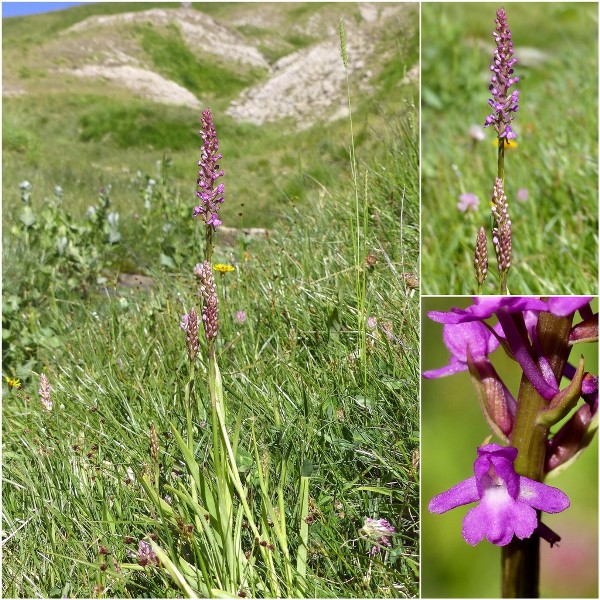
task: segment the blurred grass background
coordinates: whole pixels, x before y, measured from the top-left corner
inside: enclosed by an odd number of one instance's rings
[[[461,534],[462,519],[470,507],[461,507],[439,516],[427,512],[427,504],[432,497],[471,475],[477,447],[489,433],[467,371],[453,376],[431,380],[422,379],[422,432],[421,453],[422,503],[421,571],[423,597],[500,597],[500,549],[485,541],[473,548],[464,541]],[[544,515],[543,520],[563,538],[553,549],[542,542],[540,597],[598,597],[598,443],[596,437],[592,444],[570,468],[545,482],[564,491],[570,496],[571,508],[557,515]],[[448,310],[452,307],[465,307],[471,304],[470,298],[422,298],[422,371],[447,365],[449,354],[442,340],[442,326],[428,319],[427,312],[431,310]],[[495,367],[513,393],[518,389],[520,370],[500,350],[491,356]],[[598,362],[597,345],[583,344],[578,347],[586,358],[586,367],[595,373]],[[597,300],[592,305],[597,312]]]
[[[505,183],[513,229],[513,266],[509,274],[510,293],[595,293],[597,288],[598,218],[597,152],[598,136],[598,7],[592,3],[509,3],[505,6],[518,63],[515,67],[520,95],[519,109],[513,123],[518,142],[510,146],[505,155]],[[468,134],[472,125],[482,126],[490,110],[488,104],[495,12],[500,5],[485,3],[422,3],[422,265],[424,294],[468,294],[474,292],[473,253],[478,227],[485,226],[488,233],[488,253],[493,257],[484,293],[497,293],[496,261],[489,237],[491,222],[489,206],[497,165],[496,132],[486,129],[483,141],[473,141]],[[469,192],[478,195],[481,204],[475,213],[462,214],[456,207],[460,194]],[[528,201],[517,201],[517,190],[527,188]]]

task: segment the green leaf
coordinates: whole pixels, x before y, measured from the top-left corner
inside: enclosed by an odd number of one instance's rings
[[[160,258],[160,264],[165,267],[169,268],[173,268],[175,267],[175,263],[174,262],[170,257],[163,253],[161,253]]]
[[[22,210],[19,216],[19,220],[23,223],[24,226],[28,228],[32,226],[36,221],[36,217],[31,207],[27,205]]]

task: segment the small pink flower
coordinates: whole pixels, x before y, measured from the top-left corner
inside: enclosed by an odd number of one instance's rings
[[[377,327],[377,321],[376,317],[372,316],[368,317],[368,318],[366,323],[368,328],[372,330],[376,329]]]
[[[474,142],[483,141],[485,138],[485,133],[482,127],[474,124],[470,127],[469,132],[469,136]]]
[[[246,320],[247,316],[245,311],[237,311],[236,314],[236,319],[239,324],[244,323]]]
[[[526,188],[519,188],[517,192],[517,200],[524,202],[528,200],[529,194],[528,189]]]
[[[457,204],[457,208],[463,213],[469,210],[476,211],[479,206],[479,198],[475,194],[471,193],[464,193],[459,196],[459,201]]]
[[[152,548],[151,544],[143,540],[139,541],[138,551],[136,556],[138,564],[143,567],[145,567],[150,564],[151,565],[157,566],[159,561],[156,554]]]
[[[363,526],[360,531],[365,536],[366,536],[373,545],[369,553],[371,556],[381,551],[382,546],[387,548],[391,547],[391,535],[395,533],[395,528],[385,519],[373,519],[367,517]]]
[[[43,372],[40,376],[38,393],[42,406],[45,410],[49,412],[52,410],[53,404],[51,398],[51,387],[47,377]]]

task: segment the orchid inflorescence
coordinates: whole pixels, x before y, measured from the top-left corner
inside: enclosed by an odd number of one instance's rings
[[[204,143],[201,152],[201,157],[198,163],[199,170],[197,184],[200,189],[196,193],[197,197],[201,200],[201,204],[194,208],[193,216],[202,215],[207,226],[217,227],[222,224],[218,217],[219,208],[224,199],[224,184],[220,183],[215,187],[216,180],[225,174],[220,168],[218,162],[223,156],[219,151],[219,143],[213,122],[211,112],[208,108],[203,111],[201,122],[202,126],[201,135]]]
[[[500,293],[508,294],[507,276],[512,263],[512,231],[507,200],[504,189],[504,146],[517,137],[511,125],[518,108],[519,90],[508,91],[520,78],[514,75],[514,66],[517,60],[514,56],[511,32],[508,25],[505,9],[501,7],[496,14],[496,28],[493,34],[496,46],[492,63],[490,67],[492,75],[489,87],[492,97],[488,102],[493,111],[485,120],[484,127],[492,126],[496,132],[498,144],[498,173],[494,183],[491,201],[492,205],[492,215],[494,222],[492,233],[492,239],[497,261],[497,266],[500,283]],[[487,253],[484,228],[480,228],[477,235],[474,262],[478,293],[482,293],[484,281],[487,275]],[[480,266],[484,260],[486,265],[485,271]],[[481,255],[485,251],[485,258]]]
[[[575,364],[568,361],[572,350],[578,343],[598,341],[598,314],[592,311],[589,297],[480,297],[466,309],[453,308],[448,312],[431,311],[429,318],[444,325],[443,338],[451,356],[448,365],[422,373],[425,378],[438,378],[468,370],[478,395],[484,416],[493,434],[507,446],[489,442],[479,447],[474,465],[474,475],[430,500],[430,512],[442,513],[455,507],[476,502],[480,503],[468,512],[463,522],[463,539],[474,546],[485,537],[493,544],[505,546],[516,537],[522,540],[536,534],[553,544],[561,538],[538,520],[536,510],[551,513],[559,512],[569,507],[569,498],[562,492],[541,482],[548,473],[572,463],[590,442],[596,428],[596,413],[598,405],[598,377],[585,370],[583,357],[577,359]],[[500,348],[518,364],[523,373],[518,396],[513,395],[493,366],[490,356]],[[574,327],[573,320],[577,311],[583,320]],[[560,428],[552,435],[550,427],[564,421]],[[558,386],[564,377],[571,382],[562,389]],[[494,316],[497,323],[489,323]]]

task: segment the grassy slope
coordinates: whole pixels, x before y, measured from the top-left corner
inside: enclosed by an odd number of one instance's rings
[[[597,21],[595,7],[588,4],[532,4],[514,4],[506,7],[517,57],[522,46],[545,52],[549,59],[540,66],[523,59],[515,68],[521,77],[519,110],[514,122],[518,137],[516,148],[507,150],[505,184],[513,227],[513,267],[509,275],[510,293],[595,293],[597,285],[597,240],[598,218],[597,169]],[[495,6],[456,4],[452,5],[423,5],[423,193],[422,200],[424,293],[473,293],[475,286],[472,257],[478,227],[489,224],[489,200],[495,175],[497,150],[493,144],[494,132],[486,130],[485,140],[474,146],[468,135],[471,124],[482,124],[486,115]],[[482,200],[477,214],[461,214],[456,207],[459,194],[472,191]],[[495,258],[490,261],[490,274],[484,293],[496,293]],[[518,188],[528,188],[529,200],[521,204],[516,198]],[[481,48],[484,39],[490,50]],[[488,253],[494,254],[488,241]]]
[[[76,212],[83,213],[96,197],[98,188],[111,182],[116,208],[139,209],[131,200],[130,179],[137,170],[153,174],[152,164],[166,154],[174,159],[174,174],[183,192],[193,197],[196,158],[200,141],[197,135],[199,116],[196,111],[136,100],[120,89],[64,75],[50,74],[47,69],[66,65],[56,46],[64,43],[61,32],[74,23],[90,15],[140,10],[140,5],[106,4],[79,7],[55,14],[13,19],[4,24],[4,48],[5,80],[16,81],[28,90],[28,95],[4,100],[3,122],[5,225],[10,216],[10,208],[18,203],[18,182],[26,179],[34,184],[34,193],[38,198],[51,193],[55,185],[62,185],[68,205]],[[223,138],[223,166],[228,174],[228,203],[223,212],[231,225],[270,226],[283,205],[304,201],[306,193],[320,184],[331,186],[346,179],[347,134],[345,122],[321,124],[300,133],[287,122],[261,127],[236,123],[223,113],[240,89],[265,77],[264,70],[253,69],[241,71],[237,65],[217,63],[207,56],[194,56],[184,47],[173,28],[159,29],[146,26],[120,27],[118,41],[165,76],[190,87],[193,92],[203,88],[203,98],[209,98],[217,127]],[[416,45],[411,43],[401,46],[393,39],[414,38],[415,14],[413,10],[406,25],[395,24],[381,35],[381,46],[387,48],[383,74],[371,99],[361,94],[355,110],[359,151],[371,153],[378,128],[387,116],[378,110],[379,105],[391,109],[398,103],[398,74],[413,64]],[[349,21],[356,19],[356,9],[349,5],[316,5],[278,5],[272,26],[267,18],[260,32],[241,24],[236,30],[252,44],[259,35],[261,47],[269,48],[274,59],[316,40],[295,34],[291,24],[304,22],[318,14],[335,25],[340,12]],[[226,24],[249,9],[243,5],[222,6],[210,4],[198,6]],[[402,97],[416,96],[415,91],[403,87]],[[143,4],[146,9],[160,4]],[[249,199],[246,190],[254,190]]]
[[[381,258],[368,277],[368,313],[391,323],[397,341],[388,340],[382,328],[373,334],[366,384],[358,361],[348,359],[357,347],[352,248],[349,225],[352,193],[326,193],[311,211],[291,213],[279,235],[232,250],[231,259],[239,265],[236,273],[219,280],[221,291],[221,339],[219,357],[232,418],[241,410],[245,420],[254,418],[261,445],[271,456],[275,478],[278,457],[290,452],[289,497],[294,498],[300,465],[306,458],[318,466],[310,487],[318,521],[311,528],[310,570],[331,594],[343,597],[413,595],[417,593],[413,569],[417,569],[417,473],[411,463],[418,445],[418,295],[411,298],[400,273],[415,270],[418,253],[417,144],[398,129],[387,136],[389,159],[369,165],[369,211],[374,217],[367,248]],[[15,535],[4,551],[4,594],[46,595],[56,589],[80,596],[90,595],[93,583],[103,581],[114,595],[173,595],[161,574],[140,573],[123,578],[98,571],[97,544],[107,544],[119,562],[127,562],[123,536],[155,531],[161,540],[166,533],[151,517],[137,487],[123,484],[128,466],[137,473],[148,460],[148,423],[154,422],[163,433],[171,419],[180,424],[181,385],[186,371],[183,338],[177,326],[182,307],[177,298],[192,299],[194,291],[190,276],[164,278],[150,297],[130,296],[114,302],[91,300],[87,306],[58,301],[45,318],[68,343],[44,354],[54,391],[55,411],[41,416],[36,400],[13,394],[4,401],[5,528]],[[365,514],[389,518],[398,528],[394,569],[375,561],[370,584],[362,579],[369,563],[363,544],[354,542]],[[175,457],[172,443],[162,436],[164,478],[168,480]],[[249,315],[245,325],[236,324],[233,315],[242,308]],[[248,449],[248,426],[244,426],[241,447]],[[16,534],[21,519],[33,519]],[[361,491],[358,486],[371,486],[381,491]],[[401,244],[397,227],[402,214]],[[383,260],[382,248],[391,262]]]
[[[306,459],[317,465],[310,487],[315,520],[310,530],[309,569],[316,590],[340,597],[415,596],[418,592],[418,494],[416,465],[418,442],[418,295],[411,295],[401,274],[418,269],[418,170],[417,115],[406,99],[416,95],[414,85],[400,98],[393,82],[402,70],[392,64],[383,72],[379,96],[355,115],[355,135],[364,142],[360,173],[368,172],[369,232],[367,248],[379,261],[367,274],[367,312],[395,333],[390,339],[381,327],[371,332],[365,372],[353,355],[357,347],[354,259],[350,220],[354,211],[346,149],[349,138],[347,122],[282,138],[281,128],[240,126],[216,117],[231,191],[235,172],[249,210],[262,216],[261,194],[271,202],[265,218],[276,229],[271,237],[220,250],[222,258],[237,265],[236,272],[220,279],[220,334],[218,351],[231,422],[240,411],[243,417],[241,449],[249,450],[249,419],[254,419],[261,449],[270,456],[273,478],[277,478],[280,457],[290,453],[286,496],[295,499],[301,464]],[[156,532],[162,544],[172,534],[154,518],[138,485],[125,483],[129,466],[137,475],[148,461],[148,426],[154,422],[160,434],[162,477],[170,481],[179,459],[172,442],[164,436],[170,420],[182,428],[181,395],[187,369],[179,317],[196,293],[190,272],[161,273],[156,269],[157,286],[151,294],[125,293],[113,302],[92,293],[86,301],[57,292],[34,317],[59,342],[40,346],[37,357],[50,377],[55,408],[51,414],[41,414],[36,396],[36,373],[24,377],[24,391],[3,392],[4,529],[13,537],[4,545],[3,596],[91,595],[95,584],[105,584],[109,597],[176,596],[165,573],[124,569],[122,575],[100,569],[99,544],[105,544],[120,564],[130,563],[123,536]],[[111,180],[122,202],[131,207],[138,201],[130,183],[136,168],[151,172],[160,152],[137,148],[120,149],[116,143],[125,99],[96,98],[90,90],[85,97],[47,96],[49,109],[16,101],[6,112],[34,141],[40,153],[36,183],[68,175],[64,198],[81,211],[86,205],[83,187]],[[390,564],[370,560],[358,533],[365,516],[389,518],[398,531]],[[69,117],[105,109],[114,126],[113,139],[82,143],[78,138],[79,122]],[[412,31],[399,45],[389,30],[387,41],[413,64],[417,39]],[[179,181],[198,150],[195,140],[174,155]],[[5,159],[18,167],[13,181],[33,176],[21,153]],[[121,228],[136,253],[135,228],[126,212]],[[133,123],[148,109],[151,124],[153,106],[134,104]],[[189,116],[184,110],[160,111],[180,123]],[[283,207],[283,200],[303,196],[305,204]],[[236,310],[246,310],[248,317],[244,326],[234,320]],[[100,170],[127,164],[129,174]],[[199,430],[198,454],[203,452],[205,431]],[[226,225],[237,208],[224,209]],[[312,187],[308,174],[325,184]],[[289,171],[287,179],[275,170],[283,166]],[[298,541],[291,529],[290,542],[293,551]],[[43,31],[57,26],[53,15]],[[89,169],[90,153],[99,168]]]

